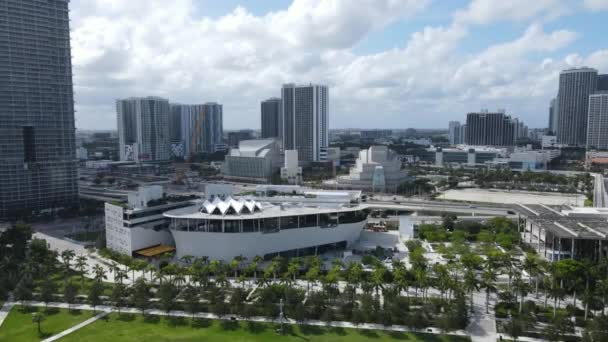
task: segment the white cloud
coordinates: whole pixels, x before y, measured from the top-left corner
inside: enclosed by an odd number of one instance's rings
[[[585,7],[593,11],[595,11],[608,10],[608,0],[585,0],[584,3]]]
[[[501,21],[521,21],[533,19],[554,19],[566,13],[568,9],[562,0],[510,0],[506,1],[484,0],[473,0],[465,10],[457,11],[455,15],[455,22],[463,24],[486,24]]]
[[[160,95],[177,102],[194,103],[217,101],[224,104],[226,128],[259,127],[259,102],[265,98],[279,95],[281,83],[290,82],[316,82],[330,85],[331,127],[369,126],[369,117],[374,117],[373,125],[391,127],[444,125],[444,121],[464,116],[466,112],[482,108],[512,108],[530,113],[543,107],[555,91],[558,71],[572,63],[588,61],[605,65],[606,50],[582,57],[545,59],[541,62],[529,60],[531,54],[552,54],[566,47],[578,36],[570,30],[545,31],[536,19],[557,15],[557,10],[548,9],[549,0],[539,0],[543,6],[530,2],[533,14],[519,13],[510,5],[498,5],[507,20],[528,20],[532,22],[519,38],[491,46],[478,53],[463,54],[460,47],[473,31],[469,24],[485,23],[478,14],[482,1],[474,0],[466,11],[461,11],[451,25],[424,28],[411,34],[400,47],[368,55],[357,55],[352,48],[371,32],[382,28],[394,21],[408,18],[424,10],[428,1],[406,0],[337,0],[333,1],[295,0],[288,9],[257,16],[241,6],[219,18],[193,17],[195,2],[191,0],[172,0],[170,7],[165,0],[85,0],[72,3],[74,77],[79,128],[115,127],[114,99],[131,96]]]

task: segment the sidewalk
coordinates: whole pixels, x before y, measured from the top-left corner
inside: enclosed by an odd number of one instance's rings
[[[103,312],[91,318],[70,328],[63,331],[42,341],[43,342],[53,342],[60,339],[65,336],[83,327],[95,322],[96,321],[110,314],[110,312]]]

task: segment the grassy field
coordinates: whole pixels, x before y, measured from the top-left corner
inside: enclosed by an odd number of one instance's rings
[[[92,317],[92,311],[72,311],[55,309],[49,308],[46,312],[44,308],[29,308],[25,309],[20,306],[15,306],[0,328],[0,341],[21,342],[39,341],[42,339],[47,338]],[[32,321],[32,317],[34,312],[44,313],[46,318],[41,324],[41,329],[43,334],[39,336],[36,325]]]
[[[260,323],[200,320],[193,321],[189,319],[179,318],[161,318],[157,316],[147,316],[145,320],[141,315],[124,315],[112,314],[106,319],[100,320],[65,337],[62,341],[72,342],[88,341],[92,342],[99,341],[128,342],[143,341],[175,341],[186,342],[190,341],[239,342],[266,342],[270,341],[293,342],[313,341],[334,342],[362,342],[373,341],[378,342],[397,341],[420,342],[424,341],[435,342],[463,342],[471,340],[463,337],[405,333],[388,333],[375,331],[305,326],[285,325],[286,334],[282,337],[275,330],[278,326]]]

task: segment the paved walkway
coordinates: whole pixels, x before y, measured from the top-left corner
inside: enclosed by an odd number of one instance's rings
[[[437,328],[431,328],[416,330],[401,325],[385,326],[379,324],[367,323],[356,325],[350,322],[338,321],[327,322],[316,320],[307,320],[301,323],[306,325],[358,329],[387,331],[404,332],[420,332],[436,334],[442,334]],[[265,317],[255,317],[245,318],[234,315],[218,316],[211,313],[200,312],[194,315],[195,318],[199,318],[221,320],[233,320],[233,318],[240,321],[248,321],[266,323],[280,323],[280,319],[273,319]],[[168,313],[164,311],[156,309],[150,309],[145,311],[145,315],[150,315],[176,317],[183,317],[187,318],[192,317],[192,314],[182,311],[172,311]],[[47,307],[61,308],[65,309],[86,310],[92,311],[93,307],[87,304],[48,303]],[[101,311],[107,314],[118,311],[115,307],[104,305],[96,306],[96,310]],[[121,313],[136,314],[141,314],[141,310],[129,307],[120,308]],[[41,307],[45,307],[45,303],[36,301],[25,301],[24,305]],[[450,335],[469,336],[466,332],[462,330],[449,332]],[[299,323],[292,319],[285,319],[283,323],[294,324]],[[21,303],[11,302],[13,305]]]
[[[485,293],[479,292],[473,293],[473,313],[471,313],[469,324],[466,328],[466,332],[471,338],[472,342],[493,342],[497,341],[496,326],[495,318],[492,313],[488,314],[486,313],[485,300]],[[490,302],[491,308],[495,304],[491,298]]]
[[[53,342],[60,339],[65,336],[69,334],[102,318],[111,313],[107,311],[104,311],[93,317],[72,327],[61,332],[42,341],[43,342]]]
[[[8,301],[4,303],[2,307],[0,309],[0,327],[1,327],[4,321],[10,312],[15,303],[9,299]]]

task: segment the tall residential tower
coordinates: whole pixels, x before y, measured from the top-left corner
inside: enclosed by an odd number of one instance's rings
[[[511,117],[500,112],[496,113],[481,112],[479,113],[470,113],[467,115],[465,143],[469,145],[511,146],[514,144],[514,139],[518,136],[516,128],[517,124]]]
[[[328,87],[321,85],[304,85],[286,84],[282,86],[283,135],[283,150],[298,150],[299,161],[312,162],[320,161],[321,157],[321,149],[329,147],[329,100]]]
[[[280,138],[282,134],[282,126],[281,103],[281,98],[271,98],[261,102],[261,138]]]
[[[589,96],[589,102],[587,138],[586,144],[588,149],[593,149],[608,150],[608,92],[599,92]]]
[[[580,68],[561,71],[559,79],[559,88],[557,100],[558,113],[557,141],[562,144],[582,146],[586,145],[587,139],[587,125],[589,102],[589,96],[595,92],[597,88],[597,79],[598,75],[597,70],[590,68]]]
[[[147,97],[143,98],[130,98],[116,101],[120,155],[120,159],[124,161],[134,161],[138,162],[147,161],[160,161],[170,159],[170,132],[169,128],[170,108],[168,100],[157,97]]]
[[[0,217],[13,216],[75,206],[78,202],[76,147],[75,142],[75,129],[68,0],[0,0],[0,79]]]

